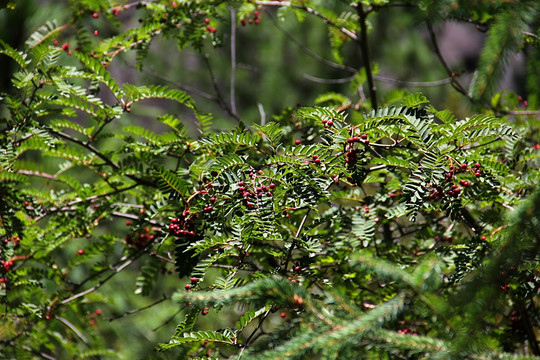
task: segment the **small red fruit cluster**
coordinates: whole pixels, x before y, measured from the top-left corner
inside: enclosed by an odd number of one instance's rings
[[[138,249],[142,249],[144,248],[150,243],[154,240],[155,236],[152,234],[150,234],[150,228],[146,227],[145,227],[143,232],[139,234],[134,234],[134,236],[128,235],[125,237],[126,243],[130,247],[134,245]]]
[[[526,99],[525,101],[522,97],[523,96],[518,96],[518,100],[521,104],[522,102],[524,107],[528,107],[528,103]]]
[[[329,129],[332,128],[334,124],[333,120],[328,120],[324,119],[323,118],[322,123],[324,126],[324,127]]]
[[[192,214],[190,210],[186,209],[182,214],[182,215],[177,218],[172,218],[170,223],[169,228],[172,234],[177,237],[184,238],[192,238],[195,236],[194,227],[194,221],[198,216],[197,212]]]
[[[21,239],[16,235],[11,236],[13,237],[6,237],[4,240],[4,244],[7,246],[9,246],[10,242],[12,244],[13,248],[17,248],[21,245],[20,244]]]
[[[9,272],[11,267],[15,264],[14,263],[13,260],[9,260],[5,261],[6,260],[1,260],[0,262],[5,272]]]
[[[241,25],[244,26],[247,24],[253,24],[258,25],[260,22],[260,17],[261,15],[258,10],[253,12],[253,17],[248,19],[247,22],[245,18],[242,18],[240,21]]]
[[[257,198],[262,198],[264,195],[269,196],[273,196],[272,190],[276,189],[276,184],[272,183],[268,185],[261,185],[253,188],[252,190],[244,181],[240,181],[236,184],[239,186],[237,190],[239,195],[243,198],[243,202],[245,206],[249,209],[254,208],[255,204]],[[250,176],[255,177],[255,174],[251,173]]]

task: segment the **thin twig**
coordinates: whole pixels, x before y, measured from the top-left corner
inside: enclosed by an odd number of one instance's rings
[[[233,112],[230,106],[224,99],[225,99],[219,87],[218,83],[211,66],[209,59],[209,55],[205,53],[204,60],[206,65],[211,79],[212,84],[217,96],[217,100],[219,105],[223,109],[232,117],[239,122],[242,122],[238,115]]]
[[[456,78],[456,74],[450,67],[442,55],[439,48],[434,30],[433,29],[431,22],[427,21],[427,25],[428,29],[435,53],[441,63],[452,80],[451,83],[456,90],[469,98],[469,96],[466,90],[460,82]]]
[[[372,108],[377,108],[378,106],[376,92],[376,87],[374,83],[369,54],[369,49],[367,37],[367,13],[363,11],[363,7],[360,3],[357,8],[357,12],[359,16],[360,26],[361,30],[360,39],[356,39],[361,49],[364,68],[365,66],[367,80],[370,94],[371,104]]]
[[[172,298],[166,296],[162,296],[164,297],[154,302],[153,303],[143,307],[127,311],[122,314],[116,316],[111,318],[105,319],[110,322],[118,319],[124,317],[143,311],[159,304]]]
[[[236,14],[235,10],[231,5],[230,9],[231,15],[231,50],[230,48],[231,56],[231,63],[230,86],[230,109],[233,114],[237,114],[236,104],[235,99],[235,87],[236,65]]]
[[[333,79],[325,79],[312,76],[304,73],[303,77],[311,81],[319,83],[330,84],[337,84],[346,83],[350,82],[354,80],[354,76],[346,77],[347,78]]]
[[[60,316],[55,316],[56,320],[57,319],[73,331],[83,342],[83,343],[88,344],[88,341],[86,337],[71,323],[66,319]]]
[[[289,39],[308,55],[314,59],[333,68],[342,70],[347,71],[354,74],[358,72],[358,70],[352,67],[346,65],[342,65],[328,60],[315,53],[304,45],[303,43],[298,40],[293,36],[283,27],[279,23],[269,12],[268,15],[274,23],[275,27],[288,37]]]
[[[299,5],[293,4],[289,1],[254,1],[255,5],[270,6],[285,7],[289,7],[306,11],[308,13],[320,18],[324,23],[328,24],[333,27],[334,27],[347,36],[352,39],[356,41],[358,40],[356,34],[347,29],[343,27],[338,25],[320,13],[316,10],[305,6],[306,5]]]
[[[264,314],[262,318],[261,317],[257,326],[250,335],[243,346],[239,354],[237,359],[239,360],[242,356],[244,351],[247,347],[249,344],[249,343],[257,331],[259,330],[266,319],[272,308],[269,308]]]

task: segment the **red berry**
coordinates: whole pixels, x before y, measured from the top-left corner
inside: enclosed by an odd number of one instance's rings
[[[476,163],[475,162],[474,167],[478,169],[479,168],[482,166],[478,163]]]
[[[204,316],[208,314],[208,310],[204,309],[205,310],[202,310],[201,314]]]
[[[367,138],[367,134],[361,134],[360,137],[361,139],[366,140]]]
[[[461,169],[466,170],[468,167],[469,166],[465,163],[464,163],[460,165]]]
[[[120,11],[116,8],[113,8],[111,11],[114,16],[118,16],[119,12]]]
[[[486,241],[487,239],[487,238],[485,235],[481,237],[481,240]]]
[[[127,226],[131,225],[131,221],[127,220],[125,223],[126,227]]]
[[[259,12],[258,11],[254,11],[254,13],[253,13],[256,18],[259,14]]]
[[[96,19],[99,18],[99,14],[96,12],[95,11],[92,15],[92,17]]]
[[[96,315],[98,316],[102,314],[102,313],[101,309],[98,308],[95,312]]]
[[[94,36],[96,36],[96,38],[99,34],[98,30],[95,30],[94,32]]]
[[[522,102],[523,100],[522,96],[518,96],[517,98],[519,102]]]
[[[333,125],[333,121],[332,120],[328,120],[327,122],[327,126],[330,127],[334,126]]]
[[[90,321],[89,319],[89,323],[91,326],[95,326],[95,320],[91,319]]]
[[[280,316],[283,318],[286,318],[287,314],[285,312],[281,312]]]
[[[524,100],[523,103],[524,107],[527,107],[528,105],[528,104],[527,100]]]
[[[317,157],[314,161],[315,164],[319,165],[321,162],[322,161],[318,158]]]
[[[61,49],[65,51],[67,51],[69,48],[69,43],[67,42],[63,44],[62,43]]]
[[[276,187],[277,186],[273,183],[272,182],[269,186],[270,189],[275,189]]]
[[[79,249],[77,253],[79,254],[77,255],[83,255],[84,254],[84,250],[83,249]]]
[[[538,150],[540,149],[540,144],[535,144],[533,147],[533,149]]]
[[[189,285],[191,284],[186,284],[185,286],[185,290],[188,291],[189,291],[191,286]]]
[[[295,140],[295,145],[300,145],[301,143],[301,141],[299,140]]]
[[[204,22],[207,24],[211,21],[207,18],[205,18]]]
[[[192,277],[191,279],[191,283],[193,284],[197,284],[198,280],[198,278],[196,277]]]

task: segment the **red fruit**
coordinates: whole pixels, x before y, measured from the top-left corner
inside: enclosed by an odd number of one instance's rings
[[[332,120],[328,120],[327,122],[327,126],[330,127],[334,126],[333,125],[333,121]]]
[[[205,308],[206,309],[202,310],[201,314],[204,316],[208,314],[208,310]]]
[[[487,238],[485,235],[481,237],[481,240],[486,241],[487,239]]]
[[[98,30],[95,30],[94,32],[94,36],[96,36],[96,38],[99,34]]]
[[[212,211],[213,211],[213,206],[209,206],[204,208],[203,207],[203,212],[208,213]]]
[[[192,277],[191,279],[191,283],[193,284],[197,284],[198,280],[198,278],[196,277]]]
[[[131,223],[128,219],[125,223],[126,227],[127,226],[131,225]]]
[[[397,195],[394,193],[390,193],[389,196],[391,198],[393,198]]]
[[[95,11],[92,15],[92,17],[96,19],[99,18],[99,14],[96,12]]]
[[[84,254],[84,250],[83,249],[79,249],[77,253],[79,254],[77,255],[83,255]]]
[[[241,25],[244,26],[246,25],[246,20],[242,18],[241,21]]]
[[[280,316],[283,318],[286,318],[287,314],[285,312],[281,312]]]
[[[517,98],[519,102],[522,102],[523,100],[522,96],[518,96]]]
[[[63,44],[62,43],[61,49],[65,51],[67,51],[69,48],[69,43],[67,42]]]
[[[89,323],[91,326],[95,326],[95,322],[92,318],[90,321],[89,319]]]
[[[461,164],[460,166],[462,170],[466,170],[468,167],[469,166],[465,163]]]
[[[270,189],[275,189],[276,187],[277,186],[273,183],[272,182],[269,186]]]
[[[111,12],[114,16],[118,16],[119,12],[119,11],[117,8],[113,8],[111,11]]]
[[[101,309],[97,309],[95,312],[96,315],[99,316],[103,313],[102,312]]]
[[[256,18],[254,21],[254,22],[257,26],[260,22],[259,18]]]
[[[477,177],[481,176],[481,172],[482,171],[478,170],[475,172],[475,176]]]
[[[5,283],[7,280],[4,278],[0,278],[0,283]]]
[[[367,134],[361,134],[360,137],[361,139],[366,140],[367,138]]]
[[[205,190],[200,190],[199,193],[205,195],[203,194],[207,194],[209,192]]]
[[[300,145],[301,143],[301,141],[299,140],[295,140],[295,145]]]
[[[321,161],[319,158],[316,158],[314,161],[315,164],[319,165]]]
[[[527,100],[524,100],[523,103],[524,107],[527,107],[528,105],[528,104]]]
[[[369,144],[370,142],[371,141],[366,139],[364,142],[365,144]]]
[[[191,286],[189,285],[191,284],[186,284],[185,286],[185,290],[188,291],[189,291]]]
[[[533,149],[538,150],[540,149],[540,144],[535,144],[533,147]]]
[[[58,46],[58,42],[59,43],[57,39],[54,39],[53,44],[54,46]]]
[[[204,22],[207,24],[211,21],[207,18],[205,18]]]
[[[476,163],[475,162],[474,167],[478,169],[479,168],[482,166],[478,163]]]
[[[259,12],[258,11],[254,11],[254,13],[253,13],[256,18],[259,14]]]

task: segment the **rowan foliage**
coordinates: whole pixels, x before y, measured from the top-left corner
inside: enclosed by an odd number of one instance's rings
[[[496,88],[506,62],[518,50],[538,53],[539,8],[535,1],[522,1],[514,8],[507,2],[455,2],[425,1],[408,5],[427,26],[436,46],[433,25],[445,19],[471,22],[490,30],[475,75],[468,86],[449,68],[448,81],[477,113],[461,116],[435,106],[422,93],[400,89],[376,91],[377,44],[368,42],[368,32],[403,4],[392,1],[364,1],[332,4],[316,1],[159,1],[126,2],[71,0],[69,19],[52,19],[32,33],[20,49],[0,39],[0,55],[11,60],[11,85],[1,93],[0,132],[0,358],[101,358],[132,356],[197,359],[355,359],[540,359],[538,303],[540,225],[538,71],[528,73],[531,102],[525,112],[516,93]],[[318,59],[333,68],[352,73],[351,86],[317,93],[310,103],[287,106],[268,116],[261,103],[251,104],[260,118],[242,115],[244,104],[234,90],[242,84],[235,52],[240,31],[264,21],[301,22],[309,18],[326,26],[330,59]],[[141,76],[127,81],[114,70],[116,64],[130,63],[139,76],[152,66],[153,43],[173,40],[179,52],[194,51],[206,62],[213,94],[164,80],[149,82]],[[232,55],[226,93],[208,58],[226,45]],[[158,353],[130,353],[130,345],[143,340]],[[363,64],[351,66],[349,49],[361,50]],[[215,102],[221,111],[213,115],[198,97]],[[126,320],[135,331],[113,326]]]

